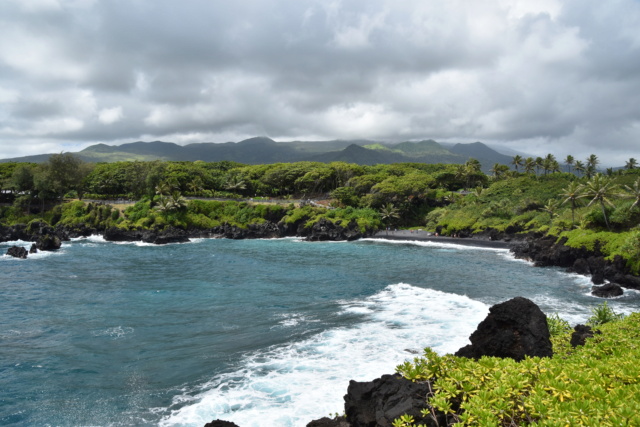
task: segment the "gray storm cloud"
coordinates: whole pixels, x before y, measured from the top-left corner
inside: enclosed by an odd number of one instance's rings
[[[75,150],[96,142],[113,143],[155,139],[177,142],[224,142],[263,134],[277,140],[300,139],[366,138],[387,141],[429,138],[445,141],[496,143],[537,155],[548,152],[579,157],[594,153],[613,165],[631,157],[639,157],[640,108],[635,96],[640,90],[640,5],[636,0],[601,2],[590,0],[483,1],[289,0],[247,0],[239,2],[192,0],[180,2],[165,0],[4,0],[0,7],[0,157]]]

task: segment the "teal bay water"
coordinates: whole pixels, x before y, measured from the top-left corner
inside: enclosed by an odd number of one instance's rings
[[[268,240],[199,240],[186,244],[160,246],[108,243],[98,237],[67,242],[59,252],[34,254],[27,261],[0,256],[0,425],[198,426],[217,418],[233,421],[242,426],[303,426],[312,419],[342,412],[342,398],[350,379],[369,380],[393,371],[395,366],[428,345],[441,353],[452,352],[468,342],[468,337],[494,304],[516,296],[529,297],[547,313],[558,313],[573,324],[584,321],[600,300],[589,296],[590,280],[555,269],[534,268],[525,262],[513,260],[507,251],[428,243],[371,241],[313,244],[295,239]],[[619,312],[637,311],[640,294],[629,292],[610,303]],[[12,244],[30,245],[26,242],[0,243],[1,254]]]

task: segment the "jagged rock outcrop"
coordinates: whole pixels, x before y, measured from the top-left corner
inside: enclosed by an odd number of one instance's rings
[[[483,356],[508,357],[518,361],[522,360],[526,356],[551,357],[553,353],[546,317],[536,304],[525,298],[517,297],[508,301],[491,306],[489,315],[479,324],[477,329],[470,337],[471,344],[461,348],[454,355],[464,357],[478,359]]]
[[[556,242],[556,237],[550,236],[528,240],[512,246],[511,250],[516,258],[531,260],[537,266],[555,266],[567,268],[567,271],[590,276],[593,284],[602,284],[607,281],[615,283],[621,286],[633,289],[640,289],[640,278],[631,275],[625,260],[618,255],[612,260],[605,259],[598,246],[590,251],[584,247],[578,248],[572,248],[564,245],[567,238],[563,238]]]
[[[23,247],[16,246],[12,246],[7,250],[6,255],[8,255],[17,258],[26,259],[28,255],[28,251]]]
[[[238,425],[232,422],[221,420],[215,420],[213,421],[205,424],[204,427],[239,427]]]
[[[618,285],[614,283],[608,283],[601,286],[593,286],[592,289],[591,294],[598,297],[603,298],[611,298],[623,295],[623,289]]]
[[[369,382],[362,382],[350,381],[347,392],[344,397],[345,403],[345,420],[353,427],[391,427],[394,420],[404,414],[413,415],[416,423],[423,423],[429,426],[436,425],[431,416],[423,417],[420,412],[427,407],[427,396],[430,392],[430,385],[426,382],[413,382],[398,375],[384,375],[380,378]],[[441,426],[444,419],[444,415],[441,415]]]

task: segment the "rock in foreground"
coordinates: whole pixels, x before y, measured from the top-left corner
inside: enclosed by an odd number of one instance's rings
[[[477,329],[470,337],[471,344],[462,348],[455,353],[456,356],[478,359],[483,356],[508,357],[518,361],[522,360],[526,356],[551,357],[553,353],[546,317],[536,304],[525,298],[517,297],[503,303],[495,305],[489,309],[490,313],[479,325]]]
[[[382,377],[370,382],[362,382],[350,381],[347,393],[344,398],[346,419],[352,427],[391,427],[394,420],[405,414],[412,415],[417,423],[425,423],[432,426],[433,420],[430,416],[425,418],[421,414],[421,410],[427,407],[426,399],[430,389],[428,382],[413,382],[398,375],[383,375]]]

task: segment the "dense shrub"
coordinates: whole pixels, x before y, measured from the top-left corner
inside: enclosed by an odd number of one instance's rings
[[[567,425],[620,426],[640,425],[640,364],[636,363],[640,355],[640,313],[635,313],[623,320],[613,320],[598,327],[602,332],[587,340],[586,345],[574,348],[569,345],[570,333],[563,324],[553,338],[554,356],[550,358],[527,358],[520,362],[507,358],[483,357],[478,360],[455,357],[450,355],[440,356],[430,349],[425,349],[424,356],[398,366],[397,371],[410,380],[432,380],[435,394],[429,400],[430,405],[450,415],[456,426],[477,425],[497,426],[528,425],[563,426]],[[410,426],[410,422],[398,421],[393,425]],[[429,409],[424,409],[424,416],[430,416]]]

